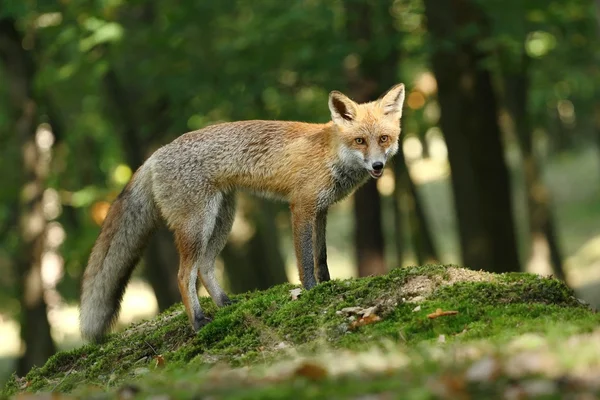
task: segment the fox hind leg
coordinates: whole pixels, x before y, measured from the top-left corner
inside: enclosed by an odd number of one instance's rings
[[[204,314],[199,302],[197,294],[197,271],[195,263],[196,255],[198,250],[196,241],[180,231],[176,231],[175,234],[176,241],[180,256],[180,264],[178,274],[178,281],[179,289],[186,312],[191,325],[196,331],[210,321]]]
[[[200,305],[198,294],[198,282],[199,270],[204,264],[201,260],[206,260],[208,244],[216,225],[218,212],[221,206],[223,197],[220,192],[210,197],[199,206],[201,211],[196,214],[186,215],[183,226],[178,226],[175,230],[175,236],[180,256],[180,267],[178,273],[178,280],[179,288],[188,317],[192,326],[197,331],[211,320],[206,317]]]
[[[231,230],[234,220],[236,205],[235,192],[230,192],[223,195],[217,214],[213,230],[207,245],[205,256],[198,260],[200,279],[209,293],[214,302],[220,307],[230,305],[231,301],[216,279],[215,272],[215,260],[226,244],[228,236]]]

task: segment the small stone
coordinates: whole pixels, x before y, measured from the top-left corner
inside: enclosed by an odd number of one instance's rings
[[[488,382],[492,381],[497,374],[500,368],[497,361],[491,357],[486,357],[479,360],[472,365],[467,371],[465,377],[468,381],[475,382]]]
[[[416,296],[407,300],[406,301],[406,302],[411,303],[419,303],[424,301],[426,297],[418,295],[420,296]]]
[[[144,367],[140,367],[133,370],[133,374],[137,376],[146,374],[147,373],[150,371],[149,369]]]
[[[413,312],[417,312],[421,310],[421,306],[419,305],[415,307],[412,311]]]
[[[296,288],[291,290],[290,291],[291,299],[296,301],[301,294],[302,290],[302,288]]]
[[[439,335],[438,339],[438,343],[445,343],[446,341],[445,335],[441,334],[442,335]]]

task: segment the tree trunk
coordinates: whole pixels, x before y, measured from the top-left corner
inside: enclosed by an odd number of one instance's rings
[[[346,0],[345,5],[347,16],[347,28],[348,36],[355,44],[361,63],[347,69],[347,77],[350,90],[349,96],[359,103],[374,100],[386,89],[396,83],[396,74],[399,55],[395,45],[383,53],[375,53],[369,44],[376,34],[374,24],[379,24],[381,39],[388,43],[393,43],[393,37],[399,35],[391,24],[391,17],[388,10],[391,5],[391,1],[385,0],[371,4],[361,0]],[[359,188],[354,194],[354,216],[355,220],[354,235],[355,249],[357,260],[358,276],[380,275],[387,272],[385,260],[385,246],[384,242],[381,209],[381,201],[375,180],[369,179],[366,184]],[[374,21],[381,11],[385,11],[380,21]],[[383,32],[393,35],[387,38]]]
[[[387,272],[385,260],[383,230],[381,219],[381,201],[377,186],[377,182],[373,179],[369,179],[365,185],[357,190],[354,197],[354,213],[355,225],[354,238],[359,276],[381,275]]]
[[[416,186],[410,176],[402,150],[400,149],[397,154],[394,162],[396,166],[395,169],[396,179],[395,192],[394,196],[398,199],[406,199],[407,204],[403,205],[406,209],[409,220],[410,236],[418,265],[440,262],[435,249],[431,232],[428,226],[424,209],[418,195]]]
[[[242,200],[252,200],[239,202],[237,207],[240,207],[245,221],[252,225],[253,232],[251,236],[247,238],[232,236],[225,247],[221,254],[225,265],[225,273],[227,277],[230,290],[234,293],[240,293],[255,290],[262,290],[287,281],[284,261],[280,251],[279,237],[275,221],[276,217],[276,209],[267,200],[254,198],[250,199],[246,197]]]
[[[15,106],[18,117],[15,127],[15,132],[20,138],[23,162],[22,169],[24,182],[19,206],[21,242],[16,264],[21,306],[21,337],[25,345],[25,352],[19,359],[17,365],[17,374],[23,376],[34,366],[42,366],[56,350],[51,334],[51,330],[48,318],[41,271],[41,265],[44,252],[47,221],[43,211],[43,196],[50,160],[51,133],[47,131],[45,136],[36,136],[38,113],[33,87],[35,67],[32,57],[22,48],[22,35],[15,29],[15,21],[9,18],[0,20],[0,55],[9,77],[11,101]]]
[[[394,221],[394,230],[395,238],[394,242],[396,253],[396,266],[401,268],[404,264],[405,251],[404,238],[403,215],[403,198],[405,194],[401,188],[402,182],[401,178],[406,168],[406,164],[398,159],[398,154],[393,161],[393,167],[395,180],[395,184],[393,193]],[[398,153],[402,152],[402,148],[400,148]]]
[[[160,311],[163,311],[175,303],[181,301],[177,280],[178,264],[179,260],[172,233],[168,230],[165,224],[161,221],[157,230],[150,238],[144,254],[144,270],[146,278],[152,287],[154,291]],[[128,164],[134,171],[145,162],[144,149],[148,147],[148,143],[145,143],[140,132],[140,128],[133,111],[129,106],[130,102],[125,89],[122,85],[113,69],[109,69],[104,78],[105,86],[109,100],[124,127],[121,136]]]
[[[537,273],[547,274],[551,270],[558,279],[565,280],[565,275],[557,238],[555,232],[549,191],[542,179],[539,165],[534,155],[532,131],[528,115],[528,96],[529,82],[528,71],[529,59],[523,50],[521,60],[515,64],[505,60],[505,88],[507,109],[512,118],[523,158],[523,164],[528,210],[531,247],[527,263],[530,270]]]
[[[436,43],[431,62],[438,85],[438,95],[441,111],[440,124],[446,140],[452,173],[453,195],[458,218],[460,239],[463,262],[468,267],[496,272],[520,271],[520,264],[516,242],[508,172],[505,164],[499,126],[497,119],[497,105],[489,71],[480,66],[486,55],[476,45],[486,38],[488,26],[484,16],[474,4],[467,0],[457,0],[445,2],[425,0],[425,10],[428,27]],[[469,26],[477,26],[477,34],[459,37],[459,31],[464,30]],[[450,40],[455,44],[451,47],[442,45]]]

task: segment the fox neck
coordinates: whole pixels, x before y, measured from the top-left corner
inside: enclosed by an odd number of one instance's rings
[[[330,202],[337,202],[349,194],[358,187],[365,183],[369,176],[368,172],[362,163],[356,161],[356,158],[351,154],[351,150],[341,144],[337,137],[337,133],[334,126],[329,127],[331,133],[330,144],[332,159],[329,166],[331,173],[333,184],[332,190],[330,194]]]

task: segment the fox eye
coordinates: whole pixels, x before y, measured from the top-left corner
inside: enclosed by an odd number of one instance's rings
[[[363,144],[364,144],[364,139],[362,138],[357,138],[356,137],[355,142],[360,145]]]
[[[380,141],[383,142],[387,142],[389,138],[387,135],[383,135],[380,137]]]

